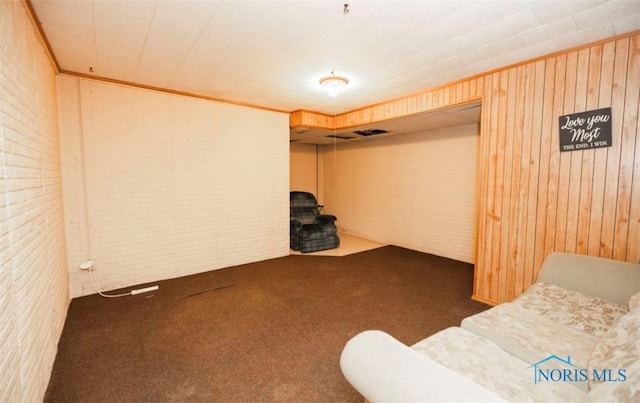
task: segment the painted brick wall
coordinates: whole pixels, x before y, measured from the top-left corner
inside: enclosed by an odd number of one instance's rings
[[[343,144],[336,146],[325,146],[323,152],[323,180],[326,191],[324,197],[325,210],[338,217],[337,226],[343,230],[369,239],[471,263],[475,263],[475,243],[476,215],[475,210],[479,127],[475,124],[456,127]]]
[[[0,285],[0,402],[32,402],[41,401],[45,393],[69,302],[69,293],[66,267],[64,227],[61,188],[56,102],[55,72],[23,1],[0,1]]]
[[[77,268],[82,261],[92,257],[96,263],[94,278],[99,289],[104,291],[287,255],[288,245],[289,130],[287,114],[208,101],[68,76],[60,76],[58,80],[61,108],[60,116],[69,256],[68,264],[72,297],[94,293],[86,273]]]

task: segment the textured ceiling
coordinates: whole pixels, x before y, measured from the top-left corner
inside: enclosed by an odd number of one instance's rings
[[[463,0],[379,1],[369,0],[319,1],[284,1],[71,0],[30,0],[61,70],[195,94],[290,112],[299,109],[334,114],[421,91],[465,77],[587,43],[640,29],[640,0]],[[334,99],[319,88],[318,80],[333,71],[350,79],[349,86]],[[343,13],[347,1],[349,13]]]

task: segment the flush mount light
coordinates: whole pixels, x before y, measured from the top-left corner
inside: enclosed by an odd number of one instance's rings
[[[331,95],[336,95],[339,90],[347,85],[349,81],[346,77],[340,76],[335,75],[332,70],[331,75],[323,77],[319,80],[319,84],[324,88],[328,90]]]
[[[319,80],[320,85],[326,88],[340,88],[345,86],[350,82],[346,77],[338,76],[332,74],[329,76],[325,76]]]

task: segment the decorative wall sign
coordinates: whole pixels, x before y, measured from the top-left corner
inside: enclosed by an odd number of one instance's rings
[[[601,109],[561,116],[559,117],[560,137],[560,151],[571,151],[595,148],[608,147],[612,145],[611,121],[611,107]]]

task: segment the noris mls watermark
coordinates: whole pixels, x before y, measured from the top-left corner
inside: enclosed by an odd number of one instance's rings
[[[578,367],[571,362],[571,355],[564,359],[556,355],[551,355],[529,366],[528,369],[533,369],[534,375],[534,384],[545,382],[550,382],[554,383],[563,382],[625,382],[627,378],[626,368],[582,368]]]

